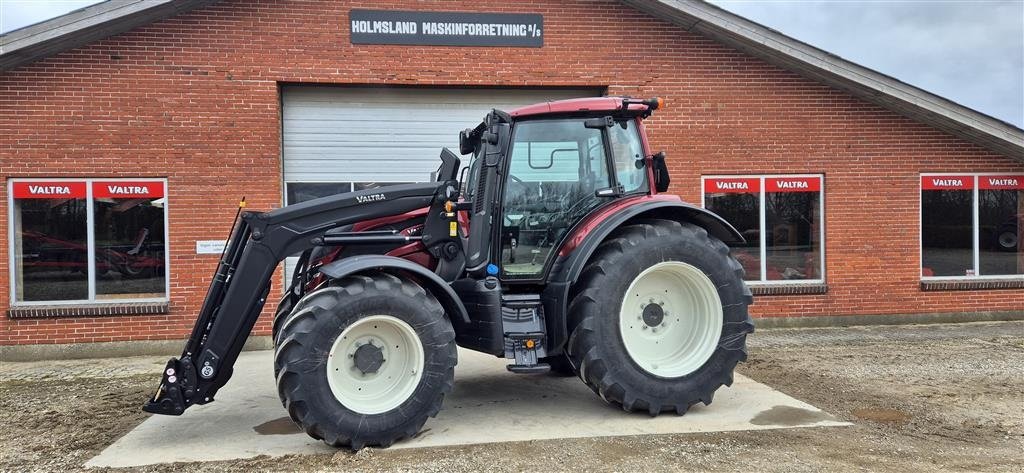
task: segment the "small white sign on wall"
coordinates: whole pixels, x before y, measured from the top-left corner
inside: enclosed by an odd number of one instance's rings
[[[220,254],[223,252],[226,242],[222,240],[198,240],[196,243],[196,254]]]

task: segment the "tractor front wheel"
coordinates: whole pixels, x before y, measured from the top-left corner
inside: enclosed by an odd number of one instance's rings
[[[306,295],[280,327],[276,342],[275,365],[279,395],[290,416],[309,435],[334,446],[348,446],[355,450],[368,446],[388,447],[395,441],[415,435],[427,420],[439,412],[445,393],[451,392],[457,355],[454,331],[438,301],[417,284],[392,275],[382,274],[352,276]]]
[[[734,365],[746,358],[745,338],[754,329],[747,308],[753,299],[743,280],[743,268],[730,256],[728,247],[695,225],[665,220],[652,220],[621,228],[598,248],[574,288],[575,295],[569,309],[574,327],[568,345],[568,354],[581,379],[607,402],[621,406],[628,411],[644,411],[653,416],[665,410],[683,414],[695,403],[710,404],[716,390],[723,385],[732,385]]]

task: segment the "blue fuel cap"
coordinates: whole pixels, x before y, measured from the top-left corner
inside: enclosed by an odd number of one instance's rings
[[[498,274],[499,270],[498,266],[492,263],[487,265],[486,270],[488,275],[494,276]]]

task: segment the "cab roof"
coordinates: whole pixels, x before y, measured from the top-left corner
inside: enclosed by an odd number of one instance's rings
[[[544,102],[515,108],[507,112],[510,116],[518,118],[554,114],[593,112],[610,112],[623,110],[623,100],[629,97],[617,96],[606,96],[604,97],[594,97],[570,99]],[[649,110],[647,105],[633,103],[628,106],[628,110],[640,113]]]

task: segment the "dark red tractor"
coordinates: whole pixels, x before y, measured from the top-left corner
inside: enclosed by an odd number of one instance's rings
[[[460,134],[460,154],[472,156],[461,174],[459,156],[444,148],[434,182],[391,186],[325,197],[263,213],[243,212],[237,220],[183,355],[168,362],[158,392],[143,408],[151,413],[178,415],[191,405],[208,403],[232,375],[232,367],[264,305],[276,266],[288,256],[299,255],[290,286],[277,308],[274,324],[275,369],[280,397],[291,418],[310,435],[334,446],[385,446],[418,433],[428,417],[436,415],[453,384],[458,346],[506,358],[511,373],[573,372],[605,401],[629,411],[685,413],[694,403],[710,404],[717,389],[732,382],[734,366],[746,357],[745,339],[754,329],[747,309],[753,298],[726,243],[743,242],[742,236],[720,217],[665,193],[670,180],[663,153],[651,153],[642,124],[662,101],[604,97],[536,104],[508,112],[492,110],[481,124]]]

